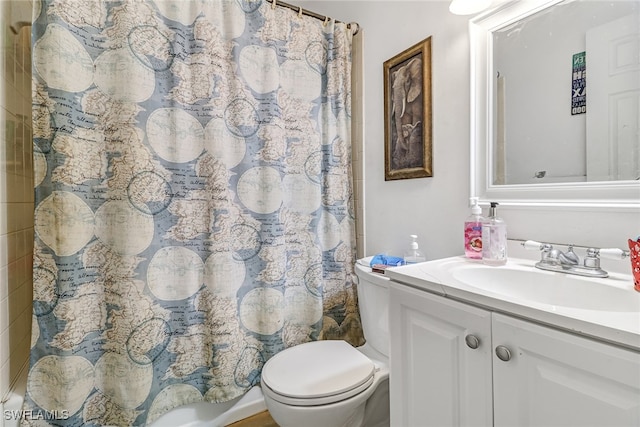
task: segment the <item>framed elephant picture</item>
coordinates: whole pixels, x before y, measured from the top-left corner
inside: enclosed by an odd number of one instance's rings
[[[432,169],[432,103],[431,80],[431,36],[384,62],[384,82],[385,158],[385,180],[392,180],[433,176]]]

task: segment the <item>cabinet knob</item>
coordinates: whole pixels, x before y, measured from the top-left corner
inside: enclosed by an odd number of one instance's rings
[[[498,358],[503,361],[509,361],[511,358],[511,353],[510,351],[507,347],[500,345],[496,347],[495,352]]]
[[[480,340],[474,335],[470,334],[465,337],[465,341],[468,347],[472,349],[477,349],[480,344]]]

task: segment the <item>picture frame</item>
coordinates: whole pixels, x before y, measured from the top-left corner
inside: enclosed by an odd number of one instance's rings
[[[384,62],[383,66],[384,76],[384,104],[385,136],[384,140],[385,160],[385,181],[412,178],[432,177],[432,94],[431,63],[431,36]]]

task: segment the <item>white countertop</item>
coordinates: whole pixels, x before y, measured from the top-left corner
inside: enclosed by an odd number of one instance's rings
[[[481,307],[527,319],[540,323],[640,351],[640,293],[633,290],[632,276],[618,273],[610,273],[609,278],[580,278],[562,273],[544,272],[534,267],[535,261],[522,259],[510,258],[505,266],[485,266],[481,262],[469,260],[463,256],[459,256],[387,269],[385,275],[393,281]],[[573,284],[587,284],[592,289],[597,286],[609,287],[602,290],[615,291],[616,297],[629,298],[626,302],[630,309],[608,311],[597,306],[598,302],[596,294],[589,308],[581,308],[578,304],[572,307],[539,302],[519,297],[516,290],[513,295],[495,292],[489,287],[480,288],[472,286],[469,281],[465,282],[458,280],[455,272],[470,268],[480,269],[508,269],[529,275],[540,273],[540,277],[546,280],[555,280],[561,283],[574,280]],[[486,273],[491,274],[491,270]]]

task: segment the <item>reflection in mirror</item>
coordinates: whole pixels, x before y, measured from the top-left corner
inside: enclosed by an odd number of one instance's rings
[[[631,1],[565,0],[506,24],[493,30],[492,108],[489,112],[493,145],[490,150],[492,169],[489,177],[492,185],[535,184],[632,180],[640,179],[640,1]]]
[[[502,0],[493,9],[469,20],[471,50],[471,196],[477,196],[482,204],[494,201],[511,208],[556,207],[591,211],[595,208],[619,212],[640,212],[640,2],[632,0]],[[596,49],[605,49],[607,53],[596,53]]]

